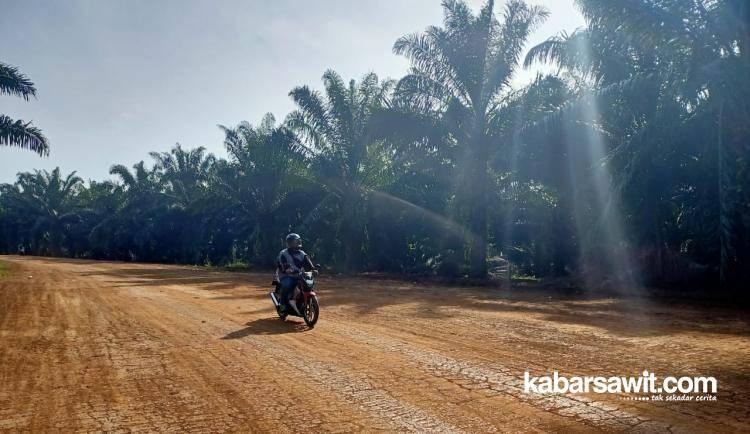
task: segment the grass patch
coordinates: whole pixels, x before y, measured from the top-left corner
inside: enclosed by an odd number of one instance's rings
[[[248,271],[250,270],[250,266],[246,263],[241,261],[234,261],[234,262],[227,264],[223,267],[222,268],[226,271]]]
[[[528,282],[539,282],[542,280],[541,279],[535,276],[522,273],[513,271],[511,278],[513,281]]]
[[[8,264],[4,262],[0,261],[0,279],[2,279],[7,275],[8,269]]]

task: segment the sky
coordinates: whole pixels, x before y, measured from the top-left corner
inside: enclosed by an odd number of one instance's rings
[[[39,95],[28,102],[9,96],[0,96],[0,113],[33,122],[50,139],[50,156],[41,158],[28,150],[0,147],[0,182],[14,182],[17,172],[60,167],[64,174],[75,170],[83,179],[105,180],[113,163],[131,166],[141,160],[150,162],[149,151],[167,151],[177,142],[188,148],[203,146],[219,157],[225,156],[218,124],[233,126],[244,120],[257,125],[264,114],[271,111],[279,122],[295,107],[287,95],[293,87],[306,84],[320,90],[322,73],[331,67],[348,80],[374,71],[381,77],[399,78],[408,70],[408,60],[391,52],[396,38],[442,23],[442,9],[439,0],[5,0],[0,0],[0,61],[19,67],[35,84]],[[571,0],[528,0],[530,4],[544,5],[552,15],[530,38],[528,48],[563,30],[570,32],[585,23]],[[526,69],[514,79],[521,86],[537,73]],[[484,1],[468,0],[476,11]],[[496,11],[500,12],[504,1],[497,0]]]

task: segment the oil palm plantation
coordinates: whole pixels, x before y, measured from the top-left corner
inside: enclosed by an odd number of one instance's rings
[[[133,166],[132,172],[126,166],[118,164],[111,167],[110,174],[118,176],[123,190],[124,202],[119,212],[113,216],[111,221],[103,221],[99,228],[110,228],[115,231],[110,235],[116,249],[129,259],[150,261],[164,260],[166,253],[159,245],[164,245],[164,238],[173,235],[163,224],[166,213],[170,205],[170,198],[165,191],[165,183],[162,172],[157,168],[148,168],[142,160]]]
[[[169,247],[175,252],[169,255],[179,257],[180,262],[199,263],[203,257],[204,244],[209,228],[205,221],[206,215],[206,209],[209,205],[209,184],[213,171],[216,158],[211,154],[206,154],[205,148],[199,147],[190,150],[186,150],[178,143],[168,152],[159,153],[155,152],[149,153],[155,161],[155,169],[159,171],[164,182],[165,192],[169,198],[168,202],[170,206],[166,211],[168,215],[165,222],[173,235]]]
[[[201,146],[187,151],[178,143],[168,152],[150,152],[151,157],[155,160],[155,168],[163,173],[163,180],[169,184],[171,194],[176,202],[180,206],[185,209],[189,208],[198,201],[206,194],[213,164],[217,161],[212,154],[206,154],[206,149]]]
[[[0,114],[0,145],[19,147],[24,149],[28,149],[41,155],[48,155],[49,151],[48,141],[41,131],[30,123],[19,120],[14,120],[5,114]],[[30,97],[36,97],[36,89],[33,83],[15,67],[4,63],[0,62],[0,95],[16,96],[28,101]]]
[[[393,50],[411,60],[411,71],[394,86],[370,73],[358,81],[345,81],[333,71],[325,72],[321,92],[301,85],[290,92],[296,108],[280,127],[269,115],[258,125],[243,123],[223,130],[228,159],[214,159],[201,148],[152,153],[156,166],[111,167],[119,182],[81,183],[58,174],[26,173],[14,184],[0,184],[0,251],[11,252],[21,243],[43,253],[151,261],[222,264],[238,261],[270,265],[286,230],[302,231],[322,261],[354,270],[484,276],[498,253],[511,260],[517,270],[539,276],[573,273],[610,279],[620,271],[655,271],[647,280],[669,273],[681,279],[676,284],[695,283],[690,272],[736,284],[750,279],[750,229],[750,148],[750,57],[750,8],[745,0],[577,0],[588,26],[559,35],[532,49],[524,63],[544,62],[558,67],[556,75],[540,76],[525,88],[511,87],[527,35],[547,16],[545,10],[510,0],[500,9],[490,0],[476,13],[463,1],[445,0],[443,24],[397,40]],[[0,93],[28,98],[34,95],[33,85],[18,71],[4,65]],[[53,199],[57,185],[70,184],[64,200]],[[21,136],[5,133],[2,144]],[[636,270],[638,261],[654,268]]]
[[[76,240],[75,245],[78,256],[106,259],[129,259],[128,252],[119,249],[115,235],[118,230],[118,224],[121,220],[121,213],[125,200],[123,187],[110,180],[100,182],[96,181],[90,181],[88,186],[81,191],[78,197],[81,208],[82,223],[74,228],[72,235]]]
[[[55,168],[51,173],[44,170],[38,170],[32,173],[21,173],[13,186],[5,184],[2,194],[6,203],[6,212],[12,215],[20,224],[25,235],[23,237],[31,246],[33,251],[44,254],[62,255],[70,252],[66,247],[67,237],[71,226],[77,223],[81,217],[81,211],[77,197],[83,186],[83,181],[72,172],[66,176],[62,175],[59,168]]]
[[[628,220],[638,243],[656,251],[656,264],[661,264],[665,251],[683,252],[718,265],[722,281],[735,280],[742,271],[739,264],[748,258],[750,243],[746,205],[749,200],[746,156],[750,139],[750,109],[747,104],[750,93],[750,55],[749,7],[747,2],[731,0],[713,2],[655,1],[624,2],[613,0],[577,0],[588,25],[586,29],[553,37],[530,51],[525,63],[540,61],[556,64],[579,84],[583,95],[594,96],[580,99],[568,106],[569,118],[576,120],[575,110],[582,104],[596,104],[601,112],[602,124],[596,127],[605,129],[610,151],[609,162],[627,207],[633,211]]]
[[[375,73],[370,73],[364,76],[358,84],[354,79],[347,83],[335,71],[329,70],[323,74],[324,95],[306,86],[296,87],[289,93],[298,108],[287,116],[286,125],[298,134],[303,143],[311,150],[311,172],[315,181],[327,194],[323,200],[326,205],[335,208],[334,228],[336,247],[336,261],[348,269],[356,269],[362,266],[366,244],[366,210],[369,193],[386,185],[391,178],[389,174],[391,155],[382,140],[376,140],[369,126],[374,112],[387,105],[392,83],[388,80],[380,81]]]
[[[244,121],[234,128],[219,126],[225,133],[224,145],[229,155],[229,161],[219,165],[216,175],[216,183],[220,194],[234,211],[237,221],[233,225],[247,242],[247,256],[255,262],[268,266],[273,263],[280,246],[281,233],[289,228],[292,221],[285,221],[289,214],[284,211],[295,206],[290,200],[293,192],[303,191],[311,182],[306,178],[305,163],[306,150],[299,143],[295,135],[284,126],[276,126],[274,115],[267,113],[257,127]]]
[[[519,60],[528,35],[549,15],[544,8],[529,6],[518,0],[507,2],[501,20],[496,18],[493,0],[486,2],[477,15],[473,14],[469,6],[461,0],[447,0],[443,2],[444,14],[443,27],[431,26],[423,33],[407,35],[397,40],[393,48],[394,52],[405,56],[411,61],[412,69],[396,86],[396,98],[423,110],[442,112],[451,129],[452,135],[460,151],[457,161],[456,205],[468,231],[466,248],[470,266],[470,276],[483,278],[487,272],[488,207],[490,178],[488,161],[504,146],[504,138],[508,137],[506,111],[514,99],[510,81],[519,65]]]

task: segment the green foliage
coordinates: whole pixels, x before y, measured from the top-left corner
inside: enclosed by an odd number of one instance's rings
[[[241,261],[236,260],[225,265],[224,265],[223,269],[227,271],[246,271],[250,268],[248,263]]]
[[[30,96],[36,97],[36,90],[33,83],[23,74],[16,67],[0,62],[0,94],[15,96],[28,100]]]
[[[387,105],[392,82],[381,82],[374,73],[366,74],[359,83],[353,80],[347,84],[335,71],[327,70],[322,77],[325,90],[324,96],[306,86],[294,88],[289,94],[299,108],[287,116],[286,125],[299,136],[309,150],[310,182],[324,194],[317,207],[310,224],[326,222],[318,228],[333,233],[335,240],[332,244],[333,258],[347,270],[355,270],[363,267],[366,248],[367,220],[370,192],[386,187],[393,179],[391,164],[393,156],[389,147],[374,137],[369,127],[372,114]],[[333,215],[323,216],[320,211],[332,211]]]
[[[490,0],[483,6],[478,15],[473,14],[465,2],[457,1],[444,1],[444,27],[431,26],[424,33],[407,35],[398,39],[393,48],[394,53],[406,56],[412,63],[411,71],[399,81],[395,89],[397,103],[422,113],[443,112],[448,131],[458,147],[453,173],[456,179],[454,190],[456,197],[454,209],[458,219],[467,229],[465,247],[469,260],[469,274],[473,277],[485,277],[487,272],[487,251],[490,157],[504,151],[514,126],[511,115],[519,101],[510,86],[510,80],[518,67],[520,54],[529,35],[549,14],[542,8],[529,6],[520,1],[509,1],[505,8],[502,21],[495,19],[494,1]]]
[[[748,205],[749,178],[744,173],[750,138],[748,97],[750,93],[750,42],[748,28],[750,12],[747,2],[732,0],[711,2],[671,0],[661,1],[577,0],[588,28],[551,38],[530,51],[525,62],[543,61],[556,64],[575,86],[579,95],[556,115],[556,129],[583,120],[586,107],[595,107],[600,115],[595,128],[606,137],[607,155],[605,162],[625,210],[625,223],[633,249],[662,257],[668,252],[680,252],[712,268],[717,267],[723,282],[744,280],[750,277],[741,265],[750,248],[747,225],[742,216]],[[657,280],[674,280],[675,270],[662,269],[661,262],[648,260],[644,271]]]
[[[0,252],[14,252],[23,244],[29,253],[223,266],[233,269],[272,266],[287,231],[301,232],[308,251],[333,270],[389,272],[479,277],[487,275],[489,265],[510,262],[515,278],[529,279],[578,273],[605,281],[616,275],[642,275],[648,282],[677,285],[715,281],[739,287],[750,278],[746,264],[750,258],[750,41],[750,8],[744,0],[695,1],[673,0],[577,0],[588,26],[552,37],[521,57],[528,34],[547,16],[546,10],[510,0],[498,14],[490,0],[475,14],[463,1],[445,0],[443,24],[397,39],[393,51],[410,59],[410,72],[398,81],[382,80],[372,73],[348,82],[331,69],[323,73],[323,91],[297,86],[289,94],[297,108],[279,126],[269,113],[256,125],[221,126],[228,159],[217,159],[201,148],[186,150],[178,144],[168,152],[150,153],[152,163],[112,166],[113,181],[83,183],[74,173],[64,177],[59,170],[19,174],[16,183],[0,185]],[[32,126],[0,115],[0,141],[46,152],[46,139]],[[0,93],[27,98],[36,94],[32,83],[15,69],[0,63]],[[540,62],[557,66],[555,75],[541,75],[523,88],[510,86],[517,68]]]
[[[63,254],[69,240],[68,233],[70,228],[80,221],[81,215],[77,197],[83,186],[83,181],[73,173],[63,177],[58,167],[50,173],[46,171],[36,171],[32,173],[22,173],[18,175],[18,181],[13,185],[1,185],[0,190],[4,204],[4,219],[14,219],[17,223],[17,230],[22,230],[26,235],[21,244],[29,244],[33,250],[43,253],[57,255]]]
[[[229,155],[229,161],[219,161],[214,168],[212,190],[225,214],[232,227],[218,238],[224,240],[233,239],[233,260],[239,258],[265,266],[272,265],[281,246],[281,238],[297,220],[300,193],[304,192],[309,184],[305,162],[307,151],[292,132],[284,126],[276,126],[274,117],[269,112],[257,128],[244,121],[235,128],[220,127],[225,133],[225,146]]]

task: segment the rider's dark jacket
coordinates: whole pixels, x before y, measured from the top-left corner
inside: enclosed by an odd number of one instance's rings
[[[280,276],[287,274],[295,274],[303,270],[311,270],[315,268],[310,258],[303,250],[299,249],[300,250],[283,249],[279,254],[277,260],[277,269]],[[291,268],[291,273],[286,272],[288,268]]]

